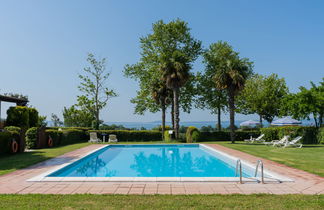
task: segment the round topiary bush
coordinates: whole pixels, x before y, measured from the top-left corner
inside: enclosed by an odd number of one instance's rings
[[[189,126],[187,129],[186,134],[186,142],[189,143],[197,142],[199,140],[200,136],[200,132],[197,128],[193,126]]]
[[[36,146],[37,137],[38,129],[37,127],[33,127],[29,129],[28,129],[26,133],[26,146],[29,150],[30,149],[36,148],[37,144]]]

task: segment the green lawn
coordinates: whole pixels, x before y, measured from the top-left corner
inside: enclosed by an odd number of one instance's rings
[[[324,209],[324,195],[317,195],[313,196],[307,195],[264,195],[266,194],[252,195],[92,195],[87,194],[83,195],[0,195],[0,209]]]
[[[0,175],[4,174],[9,173],[18,169],[24,168],[37,163],[54,157],[59,156],[70,151],[72,151],[83,147],[89,145],[89,143],[80,143],[78,144],[74,144],[70,145],[51,148],[35,150],[30,152],[26,152],[13,155],[4,155],[0,156]]]
[[[229,142],[213,142],[224,146],[244,152],[280,163],[309,172],[324,177],[324,145],[305,145],[301,148],[279,148],[271,146],[268,146],[260,144],[249,144],[241,142],[236,142],[234,145]]]

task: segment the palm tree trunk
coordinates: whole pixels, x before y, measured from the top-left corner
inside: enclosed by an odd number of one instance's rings
[[[179,115],[179,106],[178,102],[179,92],[179,88],[174,88],[173,91],[174,107],[174,122],[175,138],[178,139],[179,139],[179,120],[180,122]]]
[[[228,99],[230,115],[230,134],[231,142],[234,143],[235,143],[235,129],[234,125],[235,121],[235,112],[234,108],[235,110],[234,99],[234,94],[230,89],[229,93],[229,97]]]
[[[165,125],[165,113],[166,111],[165,104],[162,100],[161,106],[162,114],[162,140],[164,140]]]
[[[259,115],[260,119],[260,123],[261,129],[263,127],[262,116],[263,115]]]
[[[217,113],[218,123],[217,125],[218,129],[217,127],[218,131],[221,131],[221,108],[219,105]]]
[[[174,121],[174,100],[170,100],[172,101],[171,104],[171,116],[172,126],[172,130],[176,129],[175,128]]]

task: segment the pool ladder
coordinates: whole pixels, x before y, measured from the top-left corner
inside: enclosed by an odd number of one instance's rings
[[[258,160],[257,163],[255,173],[255,177],[257,176],[259,165],[261,168],[261,183],[264,184],[264,166],[262,160]]]
[[[238,159],[236,165],[236,171],[235,176],[237,176],[239,170],[240,180],[240,184],[244,183],[242,181],[242,166],[241,161],[242,160]]]
[[[257,163],[255,172],[255,176],[256,178],[258,171],[260,165],[261,168],[261,183],[264,184],[264,166],[262,160],[258,160]],[[242,166],[241,161],[239,158],[236,163],[236,171],[235,176],[237,176],[239,172],[239,179],[240,177],[239,181],[241,185],[243,183],[242,178]],[[260,182],[259,180],[258,182]]]

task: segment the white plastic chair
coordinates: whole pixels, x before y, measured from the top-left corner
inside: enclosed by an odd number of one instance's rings
[[[92,143],[98,143],[102,141],[97,137],[97,133],[95,132],[90,132],[90,138],[89,142]]]

